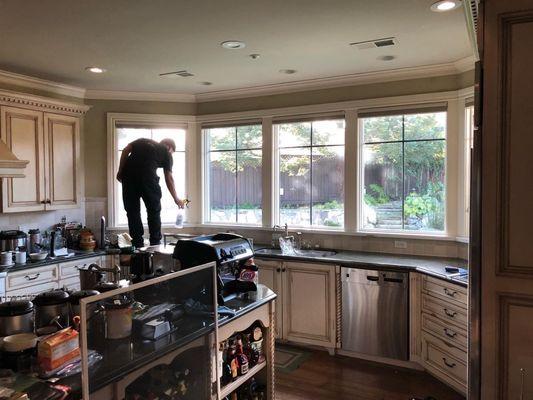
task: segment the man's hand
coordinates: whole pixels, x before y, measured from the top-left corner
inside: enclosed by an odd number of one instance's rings
[[[185,205],[185,202],[182,200],[178,198],[175,199],[176,206],[177,204],[180,209],[184,209]]]

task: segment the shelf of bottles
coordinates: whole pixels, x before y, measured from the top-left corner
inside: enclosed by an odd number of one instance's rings
[[[127,386],[125,390],[125,400],[190,400],[207,399],[209,395],[208,375],[205,366],[209,361],[209,356],[208,349],[200,347],[188,350],[175,358],[171,363],[158,365],[149,370]]]
[[[265,330],[259,322],[255,322],[246,330],[235,334],[219,344],[219,363],[221,395],[221,399],[236,400],[261,400],[266,399],[266,387],[264,383],[267,380],[260,373],[267,365],[264,347],[264,338]]]

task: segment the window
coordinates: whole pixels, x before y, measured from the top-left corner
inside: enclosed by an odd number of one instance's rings
[[[465,226],[464,230],[465,236],[469,235],[470,204],[470,189],[471,167],[471,154],[473,147],[474,125],[474,106],[465,106],[465,134],[464,136],[465,140],[464,147],[465,151],[464,156],[464,184],[465,192],[464,200],[465,220],[464,222]]]
[[[418,231],[441,232],[445,231],[445,174],[446,152],[446,112],[428,112],[426,113],[369,117],[360,119],[361,161],[361,173],[362,189],[360,193],[361,214],[360,227],[365,230],[408,231]]]
[[[173,172],[177,194],[181,198],[185,198],[186,158],[185,149],[186,131],[186,127],[182,126],[175,127],[137,126],[133,124],[116,124],[114,134],[114,157],[115,163],[114,172],[114,176],[116,176],[119,161],[123,150],[128,144],[137,139],[142,138],[147,138],[159,141],[165,138],[170,138],[174,140],[176,144],[176,150],[173,154]],[[160,178],[160,184],[162,188],[161,211],[161,218],[162,224],[174,224],[176,219],[177,207],[164,182],[164,174],[162,169],[158,169],[157,173]],[[114,178],[115,226],[124,226],[128,224],[126,213],[123,206],[122,199],[122,185]],[[144,223],[147,222],[146,208],[141,200],[141,216]]]
[[[325,120],[283,123],[274,124],[274,133],[278,143],[278,159],[279,223],[295,226],[344,227],[344,159],[345,127],[344,119],[330,119]]]
[[[208,188],[208,203],[205,214],[209,223],[236,223],[261,225],[262,218],[262,125],[252,125],[204,129],[207,150],[206,165],[207,176],[206,188]]]

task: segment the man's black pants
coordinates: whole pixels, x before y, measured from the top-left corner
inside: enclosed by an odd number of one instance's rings
[[[129,232],[132,238],[132,244],[136,247],[143,247],[144,244],[143,239],[144,230],[141,218],[141,209],[140,200],[142,199],[145,205],[147,211],[150,240],[151,245],[159,245],[162,237],[161,232],[161,219],[160,215],[161,209],[161,198],[162,194],[160,185],[157,181],[147,180],[139,176],[133,179],[124,179],[122,183],[123,201],[125,209],[127,213]]]

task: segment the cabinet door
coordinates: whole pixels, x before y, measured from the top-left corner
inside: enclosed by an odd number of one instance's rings
[[[79,199],[79,178],[77,172],[80,152],[79,145],[79,119],[74,117],[44,113],[44,131],[46,151],[46,164],[48,180],[47,185],[47,204],[46,209],[51,210],[77,207]]]
[[[322,346],[332,348],[336,346],[336,318],[335,307],[336,301],[335,266],[331,265],[299,263],[289,263],[283,263],[282,275],[283,299],[283,337],[291,341]]]
[[[282,339],[283,307],[283,299],[281,287],[281,277],[282,263],[277,261],[260,260],[256,258],[255,261],[259,271],[259,283],[266,286],[276,293],[278,297],[275,302],[275,324],[274,331],[276,339]]]
[[[39,211],[44,209],[45,191],[43,145],[43,112],[9,107],[1,107],[1,138],[19,159],[30,161],[25,168],[25,178],[7,178],[2,180],[2,211],[6,213],[13,212]]]

